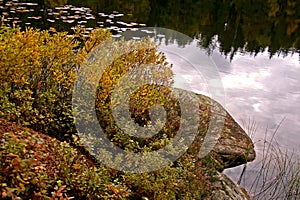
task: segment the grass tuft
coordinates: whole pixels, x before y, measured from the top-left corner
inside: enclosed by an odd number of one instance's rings
[[[293,151],[291,152],[281,147],[275,137],[284,120],[283,118],[269,140],[267,137],[268,133],[268,127],[265,131],[264,139],[256,142],[255,145],[257,146],[261,145],[262,150],[257,151],[261,153],[254,162],[255,166],[250,167],[245,164],[237,184],[243,184],[247,188],[253,199],[257,200],[274,199],[284,199],[293,200],[300,199],[300,157]],[[249,120],[246,127],[250,135],[253,136],[258,129],[254,120]]]

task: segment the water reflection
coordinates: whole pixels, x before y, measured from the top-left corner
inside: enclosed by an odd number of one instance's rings
[[[200,0],[194,0],[182,1],[178,0],[170,1],[146,0],[137,1],[125,0],[124,1],[114,0],[107,1],[101,0],[94,1],[94,0],[81,1],[75,0],[70,1],[62,0],[58,1],[48,0],[43,1],[35,0],[30,0],[30,3],[16,0],[10,1],[4,0],[0,0],[0,14],[6,16],[6,21],[22,26],[29,25],[43,29],[48,29],[52,27],[59,31],[69,31],[71,27],[77,24],[86,27],[105,27],[118,32],[123,32],[124,30],[145,25],[169,28],[183,33],[189,36],[198,38],[201,46],[212,52],[216,45],[215,37],[217,36],[220,52],[232,59],[237,52],[250,52],[254,54],[267,51],[269,56],[277,54],[287,55],[291,52],[299,52],[300,46],[300,16],[298,11],[300,10],[300,2],[293,0],[285,1],[275,0],[265,1],[255,0],[251,1],[225,0],[221,1],[217,0],[208,1]],[[187,44],[193,41],[186,41]]]
[[[255,57],[248,54],[235,56],[231,64],[230,74],[222,73],[221,74],[224,86],[227,92],[227,108],[233,112],[237,118],[243,118],[245,121],[247,117],[254,117],[263,131],[267,125],[271,133],[275,131],[275,129],[281,120],[284,119],[280,129],[280,133],[277,135],[278,139],[283,146],[296,149],[300,146],[300,142],[296,136],[300,131],[300,95],[298,94],[300,91],[300,64],[298,60],[299,55],[295,54],[284,58],[282,57],[276,57],[269,59],[267,51]]]
[[[264,138],[265,129],[268,128],[269,132],[268,138],[270,138],[281,121],[284,120],[276,137],[282,147],[292,150],[300,151],[300,140],[298,140],[300,129],[300,64],[298,60],[299,56],[297,53],[284,58],[282,56],[269,59],[268,52],[261,53],[255,57],[247,53],[240,55],[236,55],[232,61],[224,59],[219,51],[214,51],[211,56],[218,68],[226,94],[225,105],[227,109],[236,119],[242,126],[246,127],[249,119],[255,120],[257,125],[257,132],[254,136],[254,140],[257,141]],[[199,93],[208,92],[200,81],[202,79],[193,76],[198,73],[186,64],[184,65],[179,58],[166,52],[167,57],[174,66],[174,72],[181,77],[185,77],[187,81],[183,82],[175,82],[176,86],[185,89],[192,90]],[[190,45],[198,44],[195,42]]]
[[[54,31],[52,30],[61,31],[70,31],[72,27],[79,25],[86,28],[88,34],[93,28],[98,27],[106,28],[111,30],[115,33],[119,33],[135,27],[145,26],[145,24],[140,24],[133,21],[128,22],[124,22],[122,18],[127,18],[124,14],[114,10],[107,13],[101,12],[97,13],[90,8],[85,6],[79,6],[64,4],[64,2],[42,1],[37,1],[40,3],[33,3],[14,1],[4,1],[0,0],[1,7],[0,5],[1,16],[4,16],[5,23],[12,24],[19,26],[23,28],[27,26]]]

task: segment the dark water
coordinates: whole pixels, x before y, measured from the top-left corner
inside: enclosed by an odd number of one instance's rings
[[[69,31],[71,27],[78,24],[87,28],[104,27],[119,32],[136,27],[145,26],[154,26],[168,28],[178,31],[192,37],[200,39],[200,45],[205,48],[211,51],[215,48],[214,39],[216,35],[218,36],[219,48],[222,53],[232,58],[236,52],[248,52],[255,54],[262,52],[267,48],[269,56],[277,54],[287,55],[291,52],[299,52],[300,46],[300,33],[299,29],[300,19],[300,3],[296,1],[293,4],[278,0],[266,1],[255,0],[249,1],[238,1],[230,0],[216,1],[193,0],[181,1],[177,0],[173,1],[142,0],[138,1],[128,0],[121,1],[117,0],[89,0],[85,1],[71,0],[48,0],[44,1],[38,0],[15,0],[11,1],[1,0],[1,15],[11,23],[18,24],[21,26],[31,26],[43,29],[49,29],[53,27],[58,31]],[[187,44],[192,41],[186,41]]]
[[[6,1],[0,0],[0,11],[6,23],[13,24],[23,27],[28,26],[49,30],[66,31],[71,32],[71,27],[78,25],[87,28],[87,35],[94,27],[100,27],[110,29],[116,38],[121,33],[127,30],[134,30],[139,27],[150,26],[162,27],[172,29],[188,35],[192,38],[176,45],[186,48],[193,47],[200,48],[209,54],[215,63],[221,76],[226,95],[224,105],[236,120],[250,133],[249,126],[252,122],[256,122],[256,130],[253,139],[256,143],[256,147],[259,158],[261,153],[261,145],[260,140],[264,138],[267,129],[267,138],[271,137],[279,126],[275,138],[282,149],[287,149],[295,152],[299,158],[300,152],[300,54],[300,1],[282,1],[278,0],[266,1],[255,0],[251,1],[220,0],[208,1],[201,0],[173,1],[143,0],[138,1],[130,0],[107,0],[70,1],[64,0],[32,1]],[[186,88],[202,93],[206,92],[198,77],[194,75],[193,69],[176,57],[167,54],[168,61],[174,63],[175,81],[182,77],[190,84],[188,88],[184,82],[175,82],[177,87]],[[239,169],[235,169],[226,171],[233,179],[237,180]],[[166,40],[172,41],[172,35],[165,35]]]

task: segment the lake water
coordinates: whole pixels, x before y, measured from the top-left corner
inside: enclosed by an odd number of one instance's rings
[[[251,123],[255,122],[257,127],[257,131],[253,136],[253,140],[256,141],[263,139],[265,136],[265,130],[268,129],[267,134],[268,138],[272,137],[276,129],[280,126],[276,135],[277,140],[282,147],[299,152],[300,140],[299,141],[300,131],[300,71],[299,54],[290,55],[284,58],[281,56],[270,59],[266,51],[256,56],[245,54],[236,55],[231,61],[225,58],[217,50],[211,56],[219,71],[225,92],[225,104],[223,105],[246,130]],[[186,67],[182,68],[182,63],[176,61],[176,57],[170,55],[170,60],[174,65],[173,69],[175,73],[188,79],[189,84],[179,82],[176,86],[186,89],[190,89],[196,92],[201,93],[205,92],[199,81],[198,77],[193,76],[198,73],[191,67]]]
[[[300,57],[299,53],[300,45],[300,17],[295,10],[300,9],[300,4],[283,5],[275,4],[262,3],[252,4],[248,2],[222,1],[196,1],[188,3],[182,3],[182,1],[163,2],[143,0],[138,2],[126,1],[119,2],[115,0],[107,1],[63,1],[59,3],[55,1],[8,1],[0,0],[0,6],[1,16],[5,16],[6,23],[23,26],[31,26],[43,29],[62,31],[69,31],[72,26],[79,25],[87,28],[87,35],[95,26],[110,29],[116,36],[125,31],[147,26],[153,26],[169,28],[184,33],[192,38],[179,45],[183,48],[197,47],[207,51],[216,65],[222,81],[225,92],[225,100],[223,105],[236,120],[251,134],[250,126],[254,121],[256,128],[255,133],[251,136],[256,144],[256,150],[260,158],[262,145],[261,141],[265,136],[270,139],[276,131],[275,138],[282,150],[294,151],[299,159],[300,151]],[[174,64],[176,86],[186,89],[190,89],[196,92],[204,92],[203,85],[191,67],[184,63],[176,56],[167,54],[167,59]],[[241,171],[241,167],[224,171],[236,182]],[[180,82],[178,76],[184,77],[187,82]],[[169,40],[173,36],[166,36]],[[251,166],[255,166],[255,162]]]

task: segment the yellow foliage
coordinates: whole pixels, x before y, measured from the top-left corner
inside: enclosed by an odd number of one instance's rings
[[[24,125],[28,125],[34,129],[58,135],[60,138],[64,133],[74,132],[71,105],[71,98],[73,85],[76,78],[76,70],[78,70],[83,60],[92,49],[104,40],[110,37],[110,32],[100,29],[92,32],[90,38],[83,38],[84,29],[77,27],[75,29],[76,34],[69,37],[66,32],[56,32],[52,35],[47,31],[36,30],[32,28],[28,28],[24,31],[14,27],[1,26],[0,31],[0,77],[1,81],[0,88],[1,99],[0,116],[9,120],[17,122]],[[87,48],[78,48],[83,42]]]

